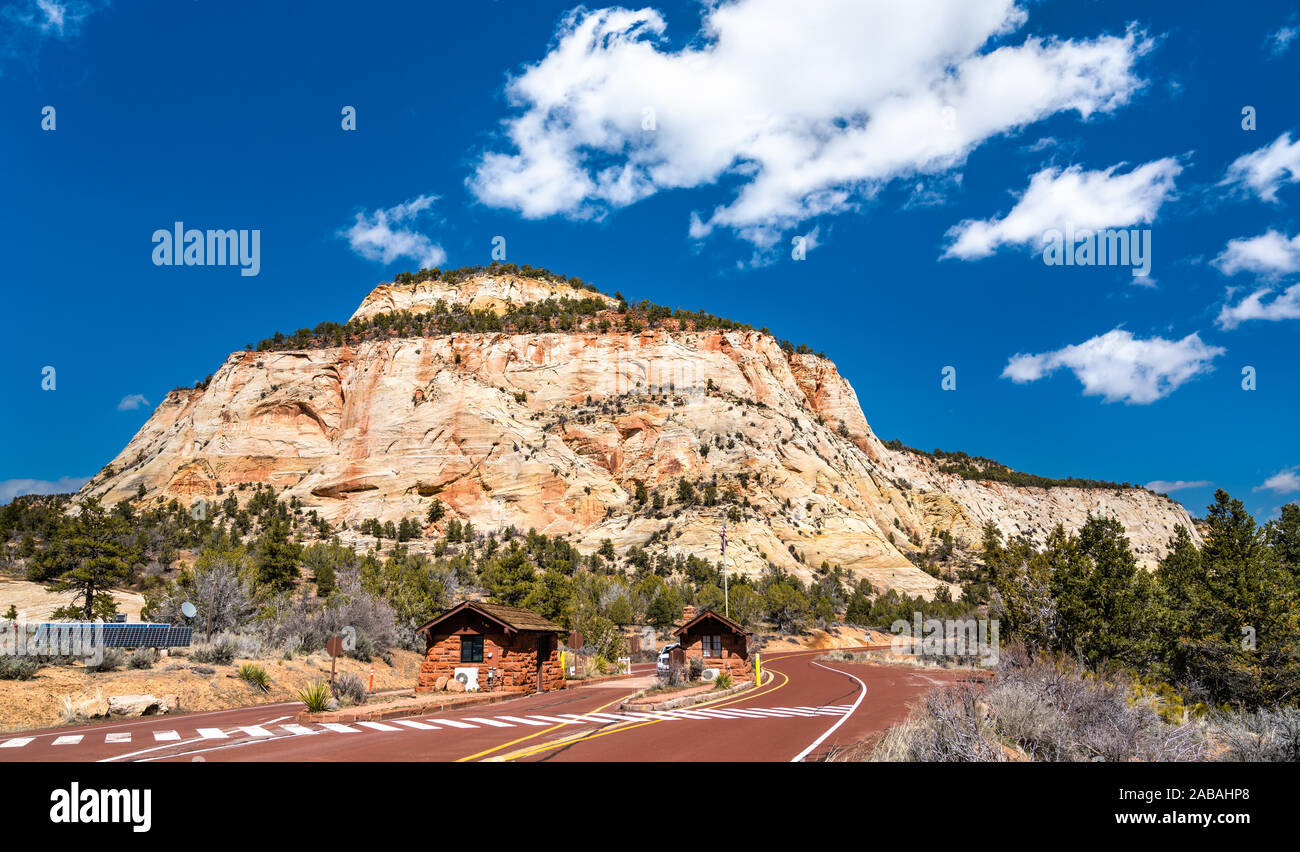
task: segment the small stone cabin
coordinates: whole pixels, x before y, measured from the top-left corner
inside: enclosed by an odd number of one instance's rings
[[[746,630],[739,624],[719,613],[711,611],[697,613],[694,607],[688,605],[683,612],[684,623],[674,630],[685,658],[702,657],[704,668],[715,668],[730,675],[733,679],[742,680],[752,676],[752,665],[748,645],[751,632]]]
[[[458,670],[476,670],[478,691],[529,693],[563,688],[564,680],[558,653],[558,636],[565,631],[562,627],[527,609],[468,600],[446,610],[416,630],[426,639],[426,654],[421,666],[416,692],[428,692],[455,678]]]

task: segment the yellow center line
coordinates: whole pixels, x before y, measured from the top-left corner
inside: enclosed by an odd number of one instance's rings
[[[576,735],[552,742],[542,744],[490,759],[498,762],[511,761],[583,741],[626,732],[645,726],[666,723],[666,718],[632,723],[620,723],[612,727],[588,733]],[[783,679],[781,683],[763,691],[755,693],[751,690],[726,698],[695,704],[683,709],[688,712],[694,708],[724,706],[768,694],[785,686],[789,681],[789,677],[780,671],[766,667],[767,674],[774,676],[767,678],[766,684],[770,684],[777,674]]]
[[[631,723],[620,723],[610,728],[573,736],[523,749],[490,759],[495,762],[510,761],[582,741],[624,732],[648,725],[660,724],[668,720],[663,719]],[[721,707],[769,694],[787,685],[790,678],[781,671],[771,668],[769,663],[765,668],[769,675],[778,675],[783,679],[780,684],[770,686],[775,677],[771,676],[766,679],[764,685],[770,687],[758,692],[754,691],[763,687],[757,686],[735,695],[699,703],[683,709],[688,711],[695,707]],[[466,758],[462,758],[460,762],[481,757],[547,733],[561,726],[557,726]],[[813,649],[806,651],[792,652],[781,655],[778,659],[783,660],[805,655],[826,653],[826,649]],[[611,702],[592,712],[596,712],[617,702]]]

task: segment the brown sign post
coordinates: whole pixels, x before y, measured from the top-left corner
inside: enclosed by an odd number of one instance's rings
[[[335,669],[337,657],[341,655],[343,651],[343,643],[341,637],[333,636],[327,640],[326,649],[331,657],[331,669],[330,684],[333,685],[335,680]]]

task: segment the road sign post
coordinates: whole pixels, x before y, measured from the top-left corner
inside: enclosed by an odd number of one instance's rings
[[[330,684],[333,685],[335,681],[336,662],[337,658],[343,651],[343,645],[341,637],[334,636],[327,640],[327,650],[331,658],[331,665]]]

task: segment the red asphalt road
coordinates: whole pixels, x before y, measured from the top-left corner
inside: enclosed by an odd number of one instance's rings
[[[612,711],[635,691],[615,681],[442,713],[413,715],[408,720],[437,727],[417,730],[386,719],[384,725],[397,730],[373,730],[349,722],[350,733],[320,730],[318,725],[303,726],[313,732],[284,733],[282,726],[296,724],[297,702],[221,711],[143,718],[130,721],[0,735],[0,746],[14,738],[31,739],[19,747],[0,748],[0,762],[91,761],[446,761],[469,760],[596,761],[789,761],[799,756],[816,760],[834,745],[852,745],[905,718],[908,704],[938,685],[955,681],[960,674],[912,667],[815,662],[825,651],[796,651],[763,657],[764,685],[747,692],[701,705],[723,711],[801,707],[844,709],[826,714],[610,722],[606,724],[525,724],[517,720],[538,716],[553,717]],[[176,741],[157,741],[155,732],[178,732]],[[244,727],[270,735],[252,736]]]

